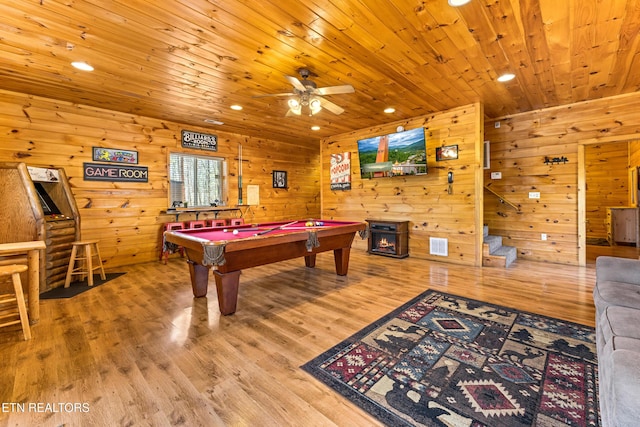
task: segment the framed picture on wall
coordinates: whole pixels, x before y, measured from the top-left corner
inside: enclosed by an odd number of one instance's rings
[[[272,174],[273,176],[273,188],[287,188],[287,172],[285,171],[280,171],[274,170]]]
[[[458,145],[452,145],[448,146],[436,147],[436,161],[451,160],[458,158]]]
[[[92,161],[98,161],[115,163],[119,163],[138,164],[138,152],[136,151],[119,149],[114,149],[98,147],[93,147],[92,154],[93,152]]]

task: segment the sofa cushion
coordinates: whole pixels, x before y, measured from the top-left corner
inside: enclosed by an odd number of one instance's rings
[[[596,260],[596,282],[611,281],[640,285],[640,262],[636,259],[605,256],[599,256]]]
[[[640,309],[640,286],[630,283],[610,281],[603,281],[597,283],[594,289],[594,300],[596,307],[596,312],[598,319],[607,307],[613,305]]]
[[[603,426],[619,426],[613,422],[614,414],[620,398],[615,396],[622,391],[618,382],[625,380],[617,377],[620,371],[624,371],[630,369],[634,366],[638,365],[637,360],[638,351],[640,351],[640,340],[626,337],[613,337],[598,353],[599,400],[600,412]],[[614,359],[614,354],[618,353],[629,354],[636,357],[627,358],[620,356]],[[630,377],[626,379],[631,382],[640,380],[635,380]],[[624,417],[619,411],[617,417]],[[630,359],[632,364],[630,366],[624,365],[630,363]]]
[[[608,306],[605,310],[599,321],[599,326],[601,329],[603,340],[603,345],[611,341],[612,337],[624,337],[640,339],[640,310],[626,307],[614,306]]]
[[[640,365],[637,352],[622,349],[616,350],[612,353],[612,374],[610,377],[612,382],[611,395],[606,397],[609,401],[609,424],[603,424],[620,427],[637,427],[640,419],[640,406],[638,403],[638,384],[640,384]]]
[[[613,350],[626,350],[633,351],[640,354],[640,339],[636,339],[627,337],[614,337],[612,342],[612,346]]]

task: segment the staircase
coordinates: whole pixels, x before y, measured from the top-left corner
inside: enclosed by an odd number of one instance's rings
[[[517,251],[515,247],[502,245],[502,236],[489,235],[488,226],[484,226],[483,241],[483,266],[493,266],[506,268],[510,266],[512,262],[516,260],[517,256]]]

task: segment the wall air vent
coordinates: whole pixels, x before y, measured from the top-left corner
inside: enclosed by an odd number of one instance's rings
[[[448,256],[448,238],[441,238],[429,237],[429,250],[430,255],[443,256]]]

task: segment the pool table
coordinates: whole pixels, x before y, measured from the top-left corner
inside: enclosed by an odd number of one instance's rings
[[[244,269],[304,256],[306,266],[311,268],[315,267],[316,253],[333,250],[337,275],[347,275],[351,245],[356,233],[365,239],[367,226],[365,222],[360,222],[325,220],[301,220],[297,221],[248,224],[229,227],[216,227],[169,231],[165,232],[165,242],[183,247],[187,257],[194,297],[203,297],[207,295],[209,268],[213,269],[220,311],[224,315],[232,314],[236,311],[240,272]]]

